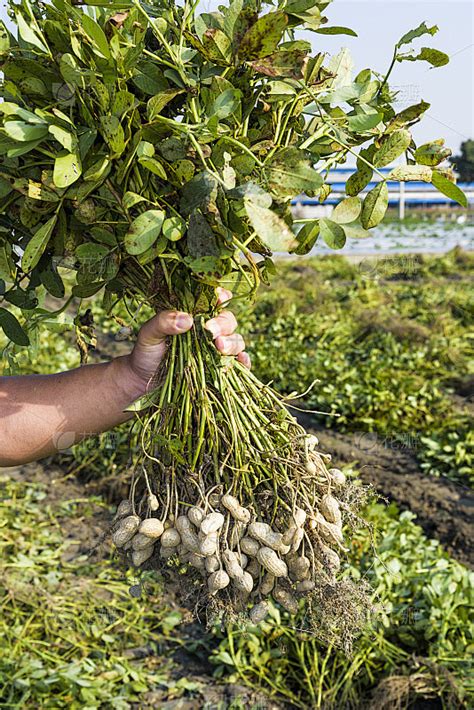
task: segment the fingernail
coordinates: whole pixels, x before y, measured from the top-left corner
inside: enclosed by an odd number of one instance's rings
[[[179,313],[176,317],[176,327],[182,331],[186,331],[190,329],[192,325],[193,321],[192,317],[188,314],[184,313]]]
[[[214,338],[218,337],[221,333],[221,330],[219,324],[214,319],[210,319],[205,325],[206,329],[210,331]]]

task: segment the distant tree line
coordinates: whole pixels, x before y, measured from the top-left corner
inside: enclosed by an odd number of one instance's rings
[[[458,174],[460,182],[474,182],[474,139],[470,139],[462,142],[460,149],[460,154],[449,159]]]

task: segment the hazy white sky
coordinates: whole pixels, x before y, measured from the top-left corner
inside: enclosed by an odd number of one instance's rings
[[[394,43],[407,31],[426,21],[428,25],[438,24],[440,32],[434,37],[428,36],[417,41],[416,46],[433,46],[449,54],[452,60],[447,66],[432,70],[426,62],[405,62],[397,65],[391,83],[401,89],[399,109],[423,99],[431,103],[431,108],[420,125],[414,128],[415,139],[419,143],[443,136],[448,145],[456,151],[463,140],[474,137],[474,0],[335,0],[326,10],[330,25],[344,25],[352,28],[359,34],[358,38],[343,36],[326,36],[306,33],[308,39],[313,42],[314,51],[327,51],[333,55],[344,45],[350,49],[358,69],[370,67],[382,72],[387,68],[391,59]],[[205,10],[213,9],[227,0],[202,0],[201,7]],[[5,3],[1,0],[0,7],[0,16],[6,20]]]

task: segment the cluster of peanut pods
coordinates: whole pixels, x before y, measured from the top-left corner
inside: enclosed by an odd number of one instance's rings
[[[267,523],[257,519],[250,509],[243,506],[235,496],[228,493],[216,497],[211,495],[202,505],[180,505],[179,515],[168,515],[164,521],[156,517],[141,518],[135,513],[133,503],[128,500],[121,501],[116,514],[112,536],[113,544],[130,558],[134,566],[139,567],[155,555],[163,561],[174,558],[197,570],[206,581],[207,593],[212,596],[222,593],[233,593],[254,602],[250,615],[251,622],[258,623],[269,613],[266,598],[270,596],[292,614],[298,611],[298,597],[314,590],[316,575],[325,570],[332,578],[340,567],[340,559],[334,548],[343,548],[342,523],[339,500],[329,492],[321,498],[317,510],[306,510],[297,506],[291,513],[286,529],[279,531]],[[338,469],[329,469],[332,490],[344,485],[345,475]]]

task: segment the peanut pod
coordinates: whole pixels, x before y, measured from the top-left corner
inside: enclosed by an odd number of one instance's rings
[[[218,591],[228,586],[230,582],[230,578],[226,572],[222,570],[218,570],[210,575],[208,582],[208,587],[211,594],[214,594]]]
[[[263,547],[258,551],[257,558],[258,560],[263,567],[275,577],[286,577],[288,574],[288,569],[286,563],[280,559],[274,550],[268,547]]]
[[[221,503],[230,513],[234,519],[244,523],[249,523],[251,516],[250,511],[243,507],[240,503],[237,498],[229,494],[225,494],[221,499]]]
[[[199,553],[199,540],[194,528],[188,517],[183,515],[178,517],[176,520],[176,527],[181,537],[181,544],[188,550],[195,553]]]
[[[145,562],[152,556],[153,552],[153,542],[152,544],[142,549],[134,550],[132,554],[132,561],[135,566],[141,566]]]
[[[159,538],[163,534],[164,526],[162,522],[156,518],[149,518],[142,521],[139,528],[138,532],[150,538],[155,539]]]
[[[262,622],[267,616],[269,612],[269,605],[267,601],[262,601],[257,604],[250,610],[249,615],[250,621],[254,624],[258,624]]]
[[[233,578],[233,584],[237,590],[241,591],[248,594],[252,591],[253,587],[253,579],[251,575],[247,572],[243,571],[241,575]]]
[[[203,519],[204,519],[205,515],[204,511],[197,506],[193,506],[188,512],[188,517],[192,524],[199,528]]]
[[[211,533],[216,532],[223,526],[225,519],[221,513],[215,512],[216,513],[211,513],[204,517],[200,525],[200,529],[203,534],[207,535]]]
[[[161,547],[177,547],[181,542],[181,538],[180,534],[176,528],[172,527],[165,529],[160,539]]]
[[[129,542],[136,532],[140,524],[140,518],[135,515],[130,515],[121,520],[116,529],[112,535],[112,541],[117,548],[123,547],[128,542]]]
[[[253,538],[246,536],[241,539],[240,543],[240,547],[243,552],[248,555],[254,557],[256,556],[261,545]]]
[[[284,589],[278,587],[274,589],[272,595],[276,602],[277,602],[292,614],[296,614],[298,611],[298,603],[294,596],[288,591]]]

